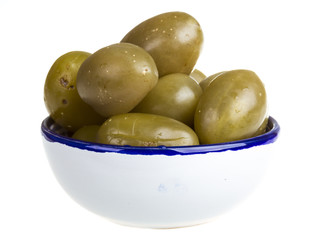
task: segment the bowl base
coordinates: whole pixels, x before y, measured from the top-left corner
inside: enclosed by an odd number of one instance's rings
[[[166,230],[184,228],[188,228],[197,226],[209,223],[214,221],[218,218],[216,217],[214,217],[214,218],[202,220],[199,220],[194,222],[180,223],[176,224],[172,223],[168,224],[162,224],[164,225],[153,223],[155,224],[150,224],[134,223],[122,221],[111,219],[106,219],[116,224],[128,227],[137,228],[144,228],[162,230]]]

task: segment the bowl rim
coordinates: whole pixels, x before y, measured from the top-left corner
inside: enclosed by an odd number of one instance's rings
[[[89,151],[105,153],[105,152],[126,154],[141,155],[181,155],[204,154],[212,152],[220,152],[230,150],[234,151],[253,147],[257,146],[270,144],[276,141],[280,131],[280,127],[277,121],[273,117],[269,116],[266,133],[250,138],[234,141],[222,143],[202,145],[182,146],[164,146],[148,147],[138,146],[118,145],[114,145],[95,143],[73,139],[73,138],[61,135],[50,129],[50,127],[54,122],[50,116],[42,120],[41,129],[41,133],[46,140],[50,142],[55,142],[66,145],[71,147]]]

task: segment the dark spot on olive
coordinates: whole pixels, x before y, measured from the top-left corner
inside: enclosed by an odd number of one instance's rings
[[[70,85],[69,88],[71,90],[75,89],[74,88],[74,85]]]
[[[61,79],[60,77],[60,84],[64,87],[66,88],[69,83],[70,82],[66,79],[62,77]]]
[[[62,99],[62,104],[66,105],[68,102],[66,99]]]

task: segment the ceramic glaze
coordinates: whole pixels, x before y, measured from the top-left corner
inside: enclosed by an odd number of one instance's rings
[[[113,221],[123,224],[132,226],[154,228],[169,228],[189,226],[206,222],[228,211],[241,202],[253,191],[261,180],[271,156],[273,144],[277,138],[279,131],[279,126],[274,119],[270,117],[269,128],[267,133],[255,138],[230,143],[205,146],[177,147],[159,147],[151,148],[145,147],[113,146],[83,142],[64,137],[50,131],[47,118],[42,124],[43,142],[50,165],[57,179],[66,192],[78,203],[89,210]]]

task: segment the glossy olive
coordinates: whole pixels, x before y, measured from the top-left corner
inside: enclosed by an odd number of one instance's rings
[[[166,75],[160,78],[157,84],[141,102],[133,110],[133,112],[149,113],[161,115],[173,118],[186,124],[193,127],[193,122],[195,110],[200,97],[202,93],[202,90],[198,83],[186,74],[178,73]]]
[[[128,113],[126,114],[115,115],[103,123],[98,132],[97,141],[100,143],[118,145],[145,146],[161,146],[159,145],[172,146],[199,145],[198,138],[192,129],[186,125],[176,120],[166,117],[158,115],[141,113]]]
[[[265,133],[267,131],[267,127],[269,118],[268,115],[267,115],[260,127],[258,129],[253,136],[258,136]]]
[[[90,53],[79,51],[73,51],[60,56],[54,63],[50,69],[46,78],[44,88],[44,99],[47,110],[54,121],[61,126],[71,131],[74,131],[85,125],[96,124],[100,124],[104,121],[101,116],[94,111],[90,106],[83,102],[78,93],[76,87],[76,76],[81,64],[84,62],[86,58],[90,56]]]
[[[72,136],[72,138],[79,140],[91,142],[96,142],[97,134],[98,131],[100,127],[100,125],[89,125],[82,127],[75,132]]]
[[[158,68],[160,77],[172,73],[181,73],[190,74],[200,54],[203,41],[203,35],[202,30],[198,22],[193,17],[186,13],[182,12],[168,12],[153,17],[141,23],[131,30],[122,40],[122,42],[127,42],[135,44],[143,48],[150,53],[155,61]]]
[[[142,48],[129,43],[117,43],[101,49],[96,52],[86,59],[81,66],[78,72],[77,79],[77,90],[83,100],[90,105],[103,117],[109,117],[116,114],[126,113],[132,110],[147,94],[156,84],[158,80],[158,72],[154,61],[150,55]]]
[[[195,130],[202,144],[208,144],[226,142],[248,138],[254,136],[258,131],[262,131],[261,127],[267,117],[267,104],[265,88],[258,76],[254,72],[247,70],[233,70],[225,73],[213,80],[209,86],[204,90],[196,110],[194,122]]]
[[[190,73],[190,77],[194,79],[197,83],[199,83],[206,79],[206,75],[204,73],[197,69],[195,69]]]
[[[221,71],[223,72],[219,72],[211,75],[206,78],[199,83],[203,91],[208,87],[213,80],[214,80],[219,76],[225,73],[227,71]]]

